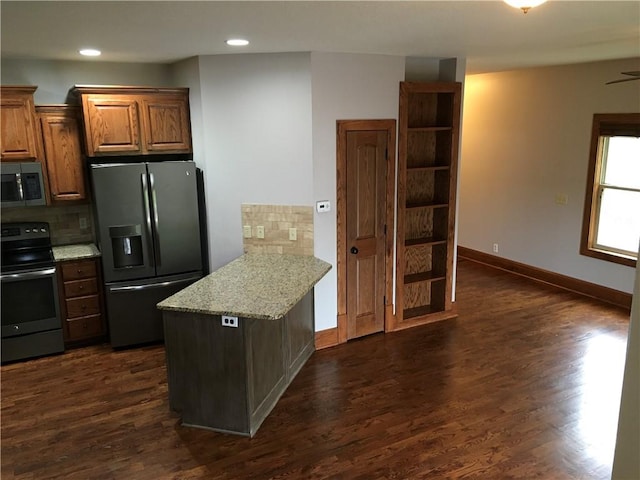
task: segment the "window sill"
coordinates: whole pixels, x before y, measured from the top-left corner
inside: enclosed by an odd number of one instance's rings
[[[630,256],[597,249],[585,247],[581,247],[580,254],[586,256],[627,266],[634,268],[636,267],[637,260],[634,256]]]

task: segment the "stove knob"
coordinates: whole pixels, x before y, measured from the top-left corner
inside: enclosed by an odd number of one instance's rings
[[[31,233],[31,231],[28,227],[26,230],[25,228],[25,233]]]
[[[18,331],[20,329],[19,325],[13,325],[13,327],[14,331]]]
[[[40,231],[40,232],[45,233],[46,233],[46,229],[45,228],[41,228]]]

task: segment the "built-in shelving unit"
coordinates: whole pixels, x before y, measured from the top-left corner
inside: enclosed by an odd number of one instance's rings
[[[398,199],[396,313],[392,329],[400,329],[455,316],[452,300],[455,212],[461,93],[461,83],[424,83],[400,82],[399,134]]]

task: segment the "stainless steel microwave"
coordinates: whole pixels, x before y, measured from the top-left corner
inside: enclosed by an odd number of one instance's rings
[[[42,205],[46,205],[42,167],[39,162],[23,162],[19,163],[9,162],[0,162],[1,184],[1,207],[33,206]]]

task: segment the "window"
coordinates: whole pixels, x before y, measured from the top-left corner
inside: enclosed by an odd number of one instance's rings
[[[581,254],[634,267],[636,263],[640,236],[640,114],[595,114],[593,121],[589,169],[583,224],[581,247]]]

